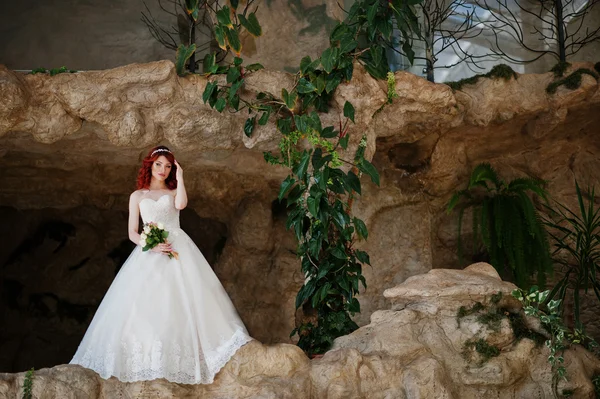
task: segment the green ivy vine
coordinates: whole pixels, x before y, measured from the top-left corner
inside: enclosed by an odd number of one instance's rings
[[[266,125],[271,118],[282,136],[279,145],[279,153],[264,153],[266,162],[288,168],[290,173],[281,184],[278,199],[286,201],[288,214],[286,227],[293,231],[298,242],[298,254],[306,281],[296,297],[296,307],[315,317],[299,325],[290,333],[299,335],[298,345],[310,355],[326,352],[337,337],[348,334],[358,328],[351,316],[360,311],[359,286],[368,287],[362,272],[363,265],[370,265],[369,254],[356,248],[356,242],[368,238],[368,231],[364,222],[352,214],[353,200],[362,193],[361,177],[364,173],[378,186],[379,175],[375,167],[365,158],[366,136],[362,135],[354,154],[347,155],[352,126],[355,122],[355,107],[347,100],[338,126],[323,126],[319,114],[328,112],[335,90],[339,85],[352,79],[355,62],[362,63],[369,74],[378,79],[388,79],[388,85],[395,84],[389,70],[384,47],[391,42],[394,23],[402,35],[402,48],[413,62],[411,33],[419,34],[417,19],[413,6],[422,0],[363,0],[354,2],[345,21],[337,24],[330,36],[330,46],[314,60],[307,56],[302,59],[291,90],[282,89],[278,94],[261,92],[251,102],[239,96],[247,74],[262,68],[260,64],[244,66],[236,40],[229,40],[231,35],[221,35],[219,31],[240,29],[222,14],[214,28],[220,46],[234,52],[233,62],[224,66],[215,64],[215,54],[204,57],[204,70],[207,75],[225,75],[226,79],[210,79],[203,93],[203,101],[221,113],[227,109],[238,111],[247,110],[248,114],[243,130],[249,138],[257,125]],[[260,33],[258,21],[252,20],[254,33]],[[240,17],[241,25],[250,30]]]

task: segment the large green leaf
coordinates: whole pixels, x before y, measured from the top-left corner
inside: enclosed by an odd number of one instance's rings
[[[342,248],[336,246],[332,249],[331,254],[335,257],[339,259],[343,260],[347,259],[347,256],[344,250],[340,249]]]
[[[281,201],[285,195],[289,190],[296,182],[296,180],[291,176],[287,176],[285,180],[282,182],[279,193],[278,198],[279,201]]]
[[[185,72],[185,65],[187,61],[194,53],[196,49],[196,45],[194,44],[187,46],[180,44],[177,50],[176,57],[176,71],[178,75],[182,76]]]
[[[218,112],[222,112],[224,109],[226,105],[226,99],[223,97],[221,97],[217,99],[217,100],[214,107]]]
[[[414,64],[415,53],[410,42],[409,41],[405,41],[402,45],[402,49],[404,53],[408,59],[412,66],[413,63]]]
[[[363,238],[368,238],[368,232],[367,228],[365,224],[362,220],[358,218],[354,218],[353,221],[354,225],[359,236]]]
[[[239,80],[232,84],[230,88],[229,89],[229,101],[231,102],[234,98],[236,95],[238,90],[240,89],[244,82],[243,78],[242,80]]]
[[[212,97],[213,93],[217,87],[217,83],[215,82],[208,82],[203,93],[203,94],[202,98],[204,103],[205,103]]]
[[[342,76],[339,72],[338,73],[332,74],[327,77],[327,83],[325,89],[326,93],[330,93],[333,91],[338,87],[342,80]]]
[[[379,186],[380,184],[380,178],[378,173],[376,169],[370,162],[363,158],[358,164],[359,169],[364,173],[368,175],[375,184]]]
[[[307,171],[309,164],[311,153],[311,151],[309,151],[305,150],[302,155],[302,157],[299,163],[298,164],[294,169],[294,173],[299,179],[303,179]]]
[[[199,13],[199,9],[198,4],[199,6],[199,0],[185,0],[187,14],[191,16],[195,22],[196,21],[198,20]]]
[[[361,263],[368,264],[370,265],[370,258],[367,252],[361,251],[362,250],[357,250],[356,249],[355,254],[357,258]]]
[[[330,41],[334,42],[339,41],[344,37],[346,37],[350,34],[351,35],[350,29],[349,29],[348,25],[342,22],[339,22],[337,26],[333,29],[330,35]]]
[[[277,120],[276,124],[278,129],[282,134],[287,135],[291,132],[292,122],[291,118],[287,117],[289,118],[282,118]]]
[[[225,32],[225,36],[229,45],[234,53],[238,56],[241,52],[242,47],[237,30],[233,29],[226,29]]]
[[[327,73],[331,73],[336,66],[338,62],[340,52],[340,48],[335,48],[329,47],[322,53],[321,58],[321,63],[324,69]]]
[[[216,25],[214,29],[215,37],[216,40],[218,45],[221,49],[226,50],[227,48],[226,44],[225,29],[227,29],[219,25]]]
[[[216,65],[216,55],[213,51],[213,53],[207,53],[204,58],[203,61],[203,71],[205,74],[214,73],[212,70]]]
[[[297,92],[294,89],[290,94],[284,87],[282,90],[282,96],[284,101],[289,109],[292,110],[296,107],[296,103],[298,96]]]
[[[247,137],[251,137],[253,130],[254,130],[256,117],[252,117],[247,119],[244,125],[244,132]]]
[[[218,10],[216,14],[217,18],[219,24],[226,27],[230,29],[234,27],[233,26],[231,19],[231,11],[229,7],[225,6]]]
[[[238,14],[238,19],[239,17],[240,22],[249,33],[255,37],[258,37],[262,35],[262,29],[257,19],[255,14],[253,12],[248,15],[248,18],[241,14]]]
[[[354,118],[355,114],[355,110],[352,104],[348,101],[346,101],[344,105],[344,110],[343,108],[344,116],[350,119],[353,123],[355,122]]]
[[[321,119],[316,111],[312,111],[308,116],[309,123],[310,127],[319,133],[321,133],[322,129]]]
[[[360,304],[357,298],[352,298],[348,305],[348,310],[352,313],[359,313],[360,311]]]
[[[358,177],[354,172],[350,171],[349,171],[346,177],[345,181],[348,187],[353,190],[357,192],[359,194],[361,194],[361,186],[360,181]]]
[[[339,132],[335,130],[333,126],[328,126],[322,130],[321,135],[322,138],[333,138],[338,136]]]
[[[318,192],[315,196],[309,196],[307,199],[307,206],[309,211],[314,217],[318,217],[320,200],[321,198],[322,192]]]
[[[294,121],[296,126],[296,130],[300,131],[302,133],[306,133],[308,132],[309,122],[308,124],[309,121],[306,115],[294,115]]]
[[[358,42],[351,37],[349,37],[343,39],[340,44],[340,52],[343,53],[347,53],[352,51],[357,47],[358,43]]]
[[[301,78],[298,83],[297,87],[298,93],[300,93],[304,94],[316,91],[316,88],[311,82],[304,78]]]
[[[267,124],[269,117],[271,113],[272,109],[271,107],[268,107],[262,114],[258,122],[259,124],[259,125],[263,126]]]
[[[350,135],[348,134],[347,134],[340,138],[339,143],[342,148],[342,149],[346,150],[347,149]]]
[[[231,83],[237,80],[241,75],[240,71],[238,67],[230,67],[227,74],[227,83]]]
[[[376,1],[368,8],[367,13],[367,21],[369,25],[373,25],[377,12],[379,5],[379,1]]]

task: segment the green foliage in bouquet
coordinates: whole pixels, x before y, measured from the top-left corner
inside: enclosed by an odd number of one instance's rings
[[[459,257],[462,257],[462,222],[464,211],[471,207],[473,214],[473,240],[475,249],[482,243],[489,255],[491,264],[499,271],[509,271],[519,287],[527,287],[532,277],[536,275],[539,285],[545,284],[546,273],[552,271],[552,263],[547,235],[540,217],[529,196],[530,192],[545,200],[547,195],[543,181],[532,178],[518,178],[507,183],[499,178],[497,172],[487,162],[476,166],[471,175],[467,188],[454,193],[446,209],[449,214],[454,208],[458,208],[458,237]]]

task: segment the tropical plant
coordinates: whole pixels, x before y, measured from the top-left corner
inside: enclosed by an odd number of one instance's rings
[[[548,359],[551,365],[553,372],[553,388],[557,394],[557,384],[560,379],[567,379],[567,375],[563,356],[564,350],[568,348],[573,344],[577,344],[586,345],[588,349],[595,349],[599,346],[593,339],[585,334],[583,330],[576,328],[573,331],[564,325],[561,313],[561,300],[552,299],[550,290],[540,292],[535,285],[527,291],[519,289],[513,291],[512,295],[522,303],[525,315],[534,317],[539,320],[547,338],[545,344],[548,348],[550,353]]]
[[[556,210],[547,206],[549,216],[544,221],[548,229],[549,234],[553,241],[554,250],[552,254],[555,262],[562,266],[562,277],[556,284],[549,295],[549,299],[558,298],[563,304],[568,295],[573,295],[573,320],[577,329],[584,329],[580,319],[581,313],[581,305],[580,294],[583,289],[587,295],[589,288],[593,290],[596,298],[600,301],[600,207],[595,207],[595,188],[590,188],[584,195],[576,181],[575,185],[579,208],[577,213],[572,211],[563,204],[556,202]],[[561,315],[564,315],[564,307],[560,306]],[[583,197],[587,197],[587,204],[586,204]]]
[[[202,99],[221,113],[226,107],[238,111],[247,108],[249,115],[244,125],[244,132],[248,137],[252,135],[256,125],[265,125],[272,116],[281,135],[278,154],[265,153],[265,160],[269,163],[286,167],[291,172],[281,185],[279,200],[286,199],[288,213],[287,228],[293,230],[298,242],[298,253],[306,280],[296,297],[296,307],[316,316],[310,321],[302,321],[291,334],[299,334],[299,345],[310,354],[324,353],[336,338],[349,333],[358,327],[350,317],[361,309],[358,299],[359,285],[367,286],[361,267],[370,263],[368,254],[355,248],[355,241],[368,238],[367,227],[363,221],[353,215],[352,206],[355,197],[361,193],[361,174],[367,174],[375,184],[379,184],[379,176],[375,168],[365,157],[366,137],[356,141],[354,153],[342,155],[349,152],[350,122],[355,123],[355,108],[346,100],[343,109],[344,121],[340,118],[339,126],[323,126],[318,112],[327,112],[335,90],[340,84],[352,80],[355,62],[363,63],[367,71],[376,78],[386,79],[388,70],[384,47],[384,37],[390,37],[395,23],[409,41],[411,30],[419,30],[411,3],[398,0],[363,0],[355,2],[349,12],[347,20],[337,25],[330,35],[330,45],[315,61],[308,56],[301,60],[294,87],[290,90],[282,89],[280,97],[272,93],[259,92],[255,100],[245,100],[239,94],[247,73],[263,67],[257,64],[244,67],[242,58],[235,57],[233,65],[223,67],[215,66],[214,55],[205,57],[205,71],[211,74],[227,74],[226,83],[213,80],[208,83]],[[235,43],[229,41],[224,45],[235,52]],[[411,43],[407,41],[403,48],[409,49]]]
[[[500,272],[509,272],[520,287],[528,286],[531,277],[536,276],[539,284],[544,284],[547,271],[551,271],[552,264],[547,237],[541,219],[528,194],[530,192],[545,200],[547,196],[543,181],[533,178],[518,178],[507,183],[499,178],[494,168],[489,163],[483,163],[476,166],[471,175],[467,188],[456,192],[452,197],[447,207],[448,214],[456,207],[459,211],[458,218],[458,240],[459,256],[462,262],[462,222],[464,211],[468,208],[472,208],[473,216],[473,243],[475,249],[482,243],[489,256],[491,264]]]

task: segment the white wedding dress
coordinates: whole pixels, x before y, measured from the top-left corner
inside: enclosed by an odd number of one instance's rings
[[[171,259],[163,254],[142,251],[141,247],[137,246],[122,267],[109,288],[71,362],[96,371],[103,378],[114,376],[125,382],[165,378],[170,381],[184,384],[212,383],[216,374],[229,360],[238,349],[252,339],[239,317],[226,292],[203,255],[186,233],[179,228],[179,212],[174,206],[174,197],[167,194],[155,201],[148,198],[142,200],[139,205],[141,215],[144,222],[162,222],[169,233],[168,240],[179,254],[179,259]]]

